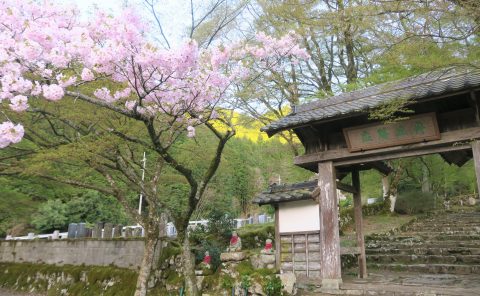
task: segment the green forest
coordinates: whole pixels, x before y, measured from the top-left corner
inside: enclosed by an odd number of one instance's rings
[[[46,233],[56,230],[66,230],[68,223],[86,222],[92,224],[99,221],[123,224],[134,223],[128,216],[114,197],[92,190],[88,190],[42,178],[21,174],[13,176],[1,176],[0,181],[0,238],[9,233],[15,235],[26,235],[27,232]],[[267,189],[271,180],[277,182],[278,178],[284,183],[299,182],[315,178],[315,173],[293,166],[293,154],[289,146],[275,139],[255,142],[242,138],[235,138],[230,141],[224,153],[221,165],[210,186],[205,200],[193,217],[198,220],[209,216],[212,211],[218,211],[240,217],[255,213],[274,213],[269,206],[259,207],[251,203],[255,195]],[[399,185],[399,195],[411,193],[421,193],[423,184],[428,181],[431,194],[442,201],[446,198],[475,193],[475,175],[472,159],[460,168],[453,165],[448,165],[438,154],[419,158],[406,159],[405,169]],[[375,170],[361,172],[363,203],[369,198],[382,199],[382,176]],[[173,208],[181,207],[186,185],[181,179],[172,174],[165,183],[163,191]],[[196,148],[195,145],[185,143],[185,152]],[[351,196],[347,195],[348,199],[342,206],[352,205]],[[147,170],[153,159],[147,155]],[[138,202],[138,195],[132,195],[132,203]],[[196,159],[196,165],[201,166],[201,159]]]

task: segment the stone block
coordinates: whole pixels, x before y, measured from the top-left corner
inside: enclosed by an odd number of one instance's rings
[[[475,198],[471,197],[469,197],[467,203],[468,201],[468,205],[471,206],[477,205],[476,204],[477,202]]]
[[[263,264],[267,265],[268,264],[275,264],[275,255],[273,254],[263,254],[259,256]]]
[[[340,287],[338,286],[342,283],[342,279],[322,279],[321,282],[322,286],[322,290],[339,290]]]
[[[244,260],[246,256],[244,252],[229,252],[227,253],[221,253],[220,258],[222,262],[236,261],[240,261]]]
[[[283,290],[291,295],[296,295],[297,291],[296,277],[294,273],[282,273],[284,274],[277,275],[280,279],[282,282],[283,286]]]

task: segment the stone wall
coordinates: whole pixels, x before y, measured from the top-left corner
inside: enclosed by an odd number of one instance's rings
[[[133,269],[138,269],[141,263],[144,247],[144,241],[140,239],[138,240],[49,240],[17,241],[0,241],[0,262],[25,263],[40,263],[56,265],[64,265],[111,266]]]

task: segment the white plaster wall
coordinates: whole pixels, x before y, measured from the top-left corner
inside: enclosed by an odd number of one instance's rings
[[[312,200],[305,200],[301,201],[288,202],[279,204],[279,229],[280,233],[291,232],[316,231],[320,229],[319,226],[320,225],[319,218],[319,204]]]

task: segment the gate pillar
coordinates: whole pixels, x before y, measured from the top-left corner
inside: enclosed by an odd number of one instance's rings
[[[320,191],[319,199],[320,231],[320,256],[321,280],[322,288],[327,289],[339,289],[339,285],[342,281],[341,274],[340,249],[338,206],[336,191],[336,182],[335,169],[332,162],[322,162],[318,164],[318,184]]]

